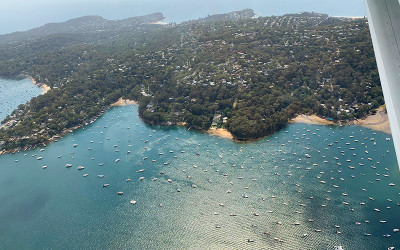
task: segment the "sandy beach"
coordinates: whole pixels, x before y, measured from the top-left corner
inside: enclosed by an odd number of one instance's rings
[[[385,106],[381,106],[375,115],[371,115],[364,119],[352,121],[349,124],[360,126],[391,134],[390,126],[388,116],[385,110]],[[315,115],[306,115],[302,114],[304,115],[299,115],[295,118],[289,121],[291,123],[302,123],[320,125],[338,125],[338,124],[319,117]]]
[[[124,99],[120,98],[118,101],[112,104],[111,103],[111,107],[119,106],[134,105],[138,105],[138,102],[133,100]]]
[[[368,128],[386,133],[391,134],[391,131],[388,116],[387,114],[384,106],[380,106],[382,107],[378,108],[377,112],[375,115],[371,115],[364,119],[360,120],[354,121],[354,125],[362,126]]]
[[[227,130],[223,128],[210,128],[207,132],[208,134],[218,136],[224,138],[233,139],[233,135]]]
[[[332,121],[327,120],[319,117],[315,115],[307,115],[301,114],[303,115],[299,115],[293,119],[288,122],[291,123],[302,123],[320,125],[334,125],[336,124]]]
[[[37,83],[35,79],[30,76],[29,75],[30,80],[37,86],[43,89],[44,91],[43,95],[44,94],[46,93],[51,89],[48,85],[41,83]]]

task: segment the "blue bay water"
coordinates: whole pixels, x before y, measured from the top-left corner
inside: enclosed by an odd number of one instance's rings
[[[32,83],[32,81],[28,78],[21,80],[15,80],[1,79],[0,77],[0,121],[5,120],[6,116],[11,114],[11,112],[17,108],[19,104],[24,104],[28,101],[33,97],[37,96],[43,93],[42,89]]]
[[[137,116],[137,106],[113,107],[95,122],[64,137],[46,147],[19,153],[0,156],[0,249],[224,249],[331,249],[340,244],[346,249],[386,249],[390,246],[400,247],[400,234],[392,231],[399,227],[400,177],[393,146],[390,135],[355,126],[326,126],[291,124],[276,134],[256,142],[240,143],[179,127],[146,126]],[[130,204],[131,199],[137,201],[135,205]],[[65,164],[72,164],[72,168],[66,168]],[[77,170],[77,166],[83,166],[84,170]]]

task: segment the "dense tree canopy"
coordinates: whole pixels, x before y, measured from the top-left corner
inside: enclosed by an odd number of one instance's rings
[[[81,41],[60,43],[65,37],[48,37],[1,47],[0,60],[0,75],[4,77],[31,76],[37,81],[51,86],[52,90],[46,94],[32,99],[27,105],[22,105],[2,123],[9,125],[0,131],[0,141],[5,141],[4,148],[11,148],[45,142],[62,131],[89,122],[106,110],[109,105],[120,98],[132,99],[140,101],[139,114],[149,124],[176,124],[182,122],[193,128],[208,129],[214,121],[218,126],[224,126],[238,139],[259,138],[279,130],[298,113],[312,113],[335,120],[355,119],[362,117],[384,103],[368,28],[366,20],[338,19],[319,14],[304,13],[292,15],[212,22],[197,22],[159,27],[144,28],[139,31],[115,35],[110,39],[87,43]],[[222,117],[227,117],[227,123],[222,123]]]

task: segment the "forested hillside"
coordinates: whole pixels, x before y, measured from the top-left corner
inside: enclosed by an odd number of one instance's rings
[[[2,123],[6,125],[0,132],[3,149],[31,146],[51,140],[63,130],[82,125],[94,119],[121,97],[140,101],[139,114],[147,123],[169,125],[184,122],[187,126],[205,130],[212,125],[225,127],[239,140],[259,138],[277,131],[297,114],[310,113],[335,120],[349,120],[362,117],[384,103],[368,28],[367,19],[356,20],[332,18],[326,15],[311,13],[302,13],[280,16],[253,18],[241,18],[216,21],[203,21],[169,25],[144,24],[129,32],[110,31],[92,39],[80,36],[55,34],[30,41],[13,43],[0,47],[0,77],[32,76],[36,81],[50,85],[53,89],[46,94],[33,99],[26,105],[22,105]]]

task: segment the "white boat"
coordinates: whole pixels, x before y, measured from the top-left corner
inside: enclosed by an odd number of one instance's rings
[[[77,170],[83,170],[85,168],[83,166],[79,166],[78,165]]]
[[[130,204],[135,205],[137,202],[135,200],[131,200],[130,203]]]
[[[43,157],[37,157],[37,160],[42,160]]]
[[[72,167],[72,164],[66,164],[65,167],[68,168]]]

